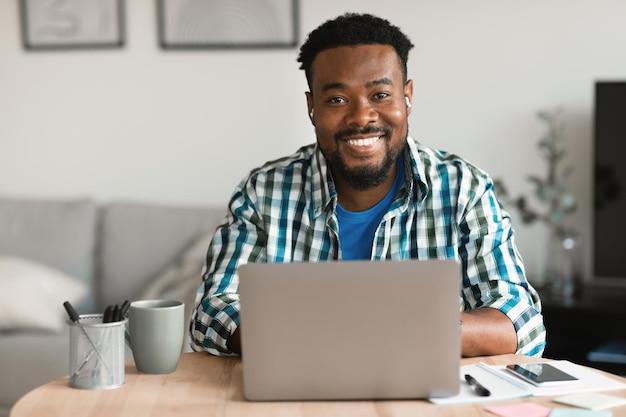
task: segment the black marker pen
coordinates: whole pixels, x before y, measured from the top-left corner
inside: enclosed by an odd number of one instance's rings
[[[476,393],[480,396],[490,396],[491,392],[470,375],[469,374],[465,374],[465,379],[474,389]]]

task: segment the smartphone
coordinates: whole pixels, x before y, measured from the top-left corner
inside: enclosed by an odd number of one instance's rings
[[[574,383],[579,381],[577,378],[547,363],[531,363],[527,364],[519,364],[507,365],[506,369],[513,374],[527,382],[537,386],[549,386]]]

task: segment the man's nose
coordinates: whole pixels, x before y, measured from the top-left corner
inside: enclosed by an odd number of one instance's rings
[[[365,126],[371,123],[376,121],[378,118],[378,113],[369,101],[370,100],[359,100],[352,103],[351,106],[350,111],[347,116],[347,124],[351,126]]]

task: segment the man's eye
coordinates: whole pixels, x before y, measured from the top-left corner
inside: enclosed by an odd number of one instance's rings
[[[333,97],[328,100],[329,103],[338,104],[340,104],[345,102],[345,99],[341,97]]]
[[[390,96],[390,94],[385,92],[379,92],[374,95],[374,98],[378,100],[384,99]]]

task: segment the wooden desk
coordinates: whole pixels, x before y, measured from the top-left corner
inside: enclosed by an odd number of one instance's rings
[[[166,375],[149,375],[137,373],[133,362],[126,365],[126,385],[113,390],[94,391],[69,388],[69,377],[65,377],[39,387],[22,397],[12,409],[10,417],[44,416],[49,417],[65,416],[72,417],[114,417],[118,416],[139,417],[196,416],[235,417],[258,416],[288,416],[292,417],[307,416],[364,416],[371,417],[428,416],[453,417],[494,416],[484,410],[485,404],[455,405],[438,406],[426,401],[343,401],[321,402],[248,402],[242,396],[242,368],[240,359],[215,357],[204,353],[185,353],[182,357],[176,372]],[[480,361],[490,364],[506,364],[516,362],[534,362],[538,359],[512,355],[464,359],[462,365]],[[501,404],[526,401],[542,404],[550,408],[565,407],[552,402],[549,397],[540,397],[494,402],[488,404]],[[626,416],[626,406],[611,409],[615,417]],[[626,389],[610,393],[626,397]]]

